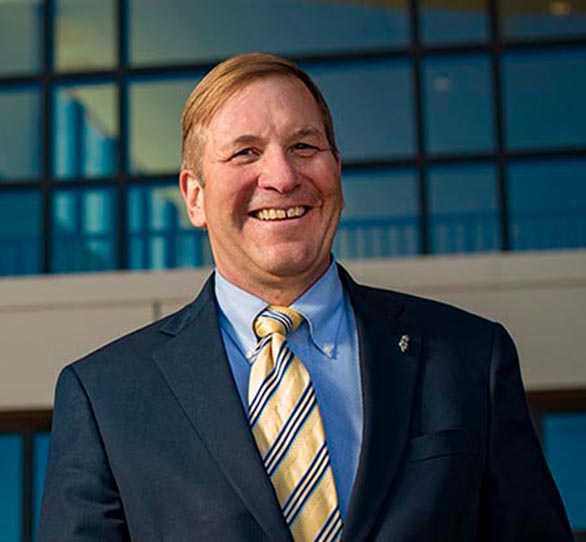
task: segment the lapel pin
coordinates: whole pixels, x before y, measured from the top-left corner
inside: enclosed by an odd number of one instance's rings
[[[398,343],[399,349],[400,349],[402,353],[404,353],[408,350],[409,346],[410,339],[408,335],[404,334],[405,335],[402,335]]]

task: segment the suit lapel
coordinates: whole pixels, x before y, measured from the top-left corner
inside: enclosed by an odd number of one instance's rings
[[[356,285],[342,269],[341,276],[349,293],[357,322],[363,399],[364,425],[363,440],[358,469],[345,524],[342,541],[357,542],[371,539],[370,534],[392,494],[393,483],[401,464],[410,433],[411,417],[415,394],[421,345],[421,339],[415,330],[403,324],[397,317],[402,308],[391,293],[378,291]],[[404,353],[399,345],[404,335],[408,336],[407,348],[403,339]]]
[[[155,360],[178,401],[196,431],[242,500],[271,539],[275,541],[291,541],[290,532],[284,521],[270,481],[262,464],[234,383],[224,351],[213,291],[213,279],[209,279],[188,315],[172,320],[162,331],[176,336],[154,354]]]

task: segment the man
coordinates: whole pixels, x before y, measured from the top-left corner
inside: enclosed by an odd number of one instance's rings
[[[41,521],[41,542],[108,541],[290,541],[555,542],[573,539],[559,495],[548,471],[530,421],[513,343],[501,326],[445,305],[402,294],[357,285],[332,259],[331,248],[343,205],[339,159],[329,110],[319,90],[296,65],[273,55],[249,54],[220,63],[194,90],[183,113],[183,164],[179,182],[192,224],[207,229],[217,268],[196,300],[179,312],[119,340],[63,370],[57,388],[51,451]]]

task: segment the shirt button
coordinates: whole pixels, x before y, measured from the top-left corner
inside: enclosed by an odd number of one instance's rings
[[[327,345],[324,345],[323,349],[326,355],[330,356],[333,350],[333,345],[329,344],[325,344]]]

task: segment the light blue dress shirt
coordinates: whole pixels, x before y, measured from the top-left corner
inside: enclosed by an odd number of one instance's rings
[[[297,331],[288,337],[289,346],[303,362],[311,376],[323,421],[342,517],[345,518],[357,469],[362,436],[363,414],[357,334],[354,314],[349,300],[343,289],[336,266],[333,262],[327,272],[307,291],[290,306],[305,317]],[[229,282],[216,271],[215,291],[220,310],[220,326],[227,355],[240,397],[246,412],[248,408],[247,392],[252,353],[257,342],[253,329],[254,320],[267,306],[267,302],[248,293]]]

